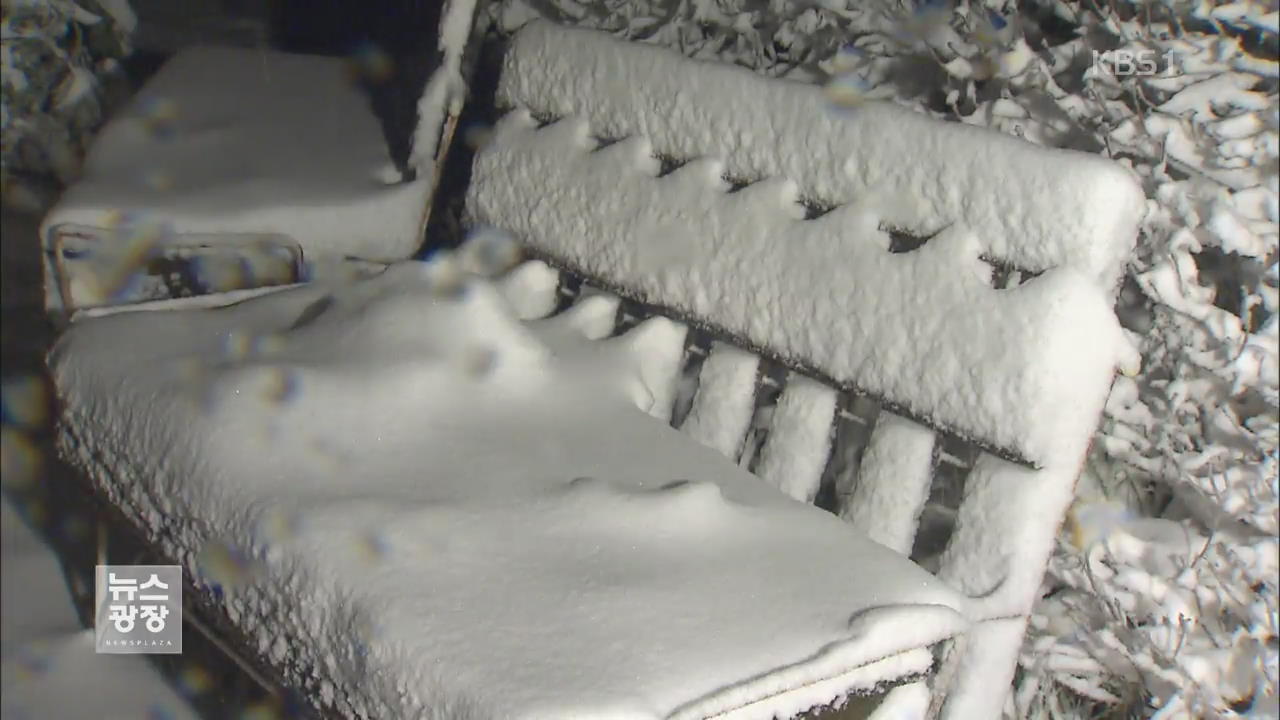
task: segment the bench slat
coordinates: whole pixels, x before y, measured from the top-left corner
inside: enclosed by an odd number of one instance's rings
[[[796,500],[811,502],[817,495],[823,472],[830,454],[832,427],[838,393],[828,386],[792,372],[776,407],[757,471],[760,476]]]
[[[1080,469],[1078,465],[1062,465],[1033,471],[983,452],[965,480],[964,496],[957,515],[956,528],[943,554],[938,575],[971,597],[980,599],[973,609],[983,618],[1029,613],[1038,592],[1044,569],[1055,544],[1059,526],[1074,495],[1074,485]],[[1088,438],[1077,439],[1080,457],[1084,454]]]
[[[857,474],[856,486],[851,497],[839,511],[841,516],[875,540],[901,553],[910,555],[921,511],[928,498],[932,474],[936,433],[928,428],[890,413],[882,412],[878,418]]]
[[[760,360],[758,356],[729,344],[715,341],[704,363],[692,408],[681,429],[699,442],[716,450],[732,460],[737,460],[754,411],[755,384]]]

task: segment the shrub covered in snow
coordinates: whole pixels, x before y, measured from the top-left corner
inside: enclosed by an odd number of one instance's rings
[[[1032,142],[1104,154],[1130,167],[1145,185],[1149,207],[1139,246],[1119,295],[1118,313],[1145,360],[1140,374],[1117,379],[1095,449],[1032,622],[1009,714],[1022,717],[1276,717],[1280,648],[1277,609],[1280,437],[1277,338],[1280,273],[1280,107],[1278,6],[1265,0],[1025,0],[1021,4],[956,0],[845,2],[841,0],[651,0],[580,3],[575,0],[505,0],[492,6],[498,26],[509,31],[536,14],[679,49],[687,55],[735,62],[769,75],[826,83],[835,106],[885,98],[938,116],[1018,135]]]
[[[64,183],[75,175],[88,141],[103,117],[102,80],[118,67],[118,61],[129,52],[129,36],[136,21],[125,0],[3,0],[0,22],[0,79],[4,91],[0,97],[0,179],[6,201],[22,188],[23,181],[35,176],[54,176]]]

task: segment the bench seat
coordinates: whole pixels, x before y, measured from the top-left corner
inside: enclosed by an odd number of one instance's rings
[[[315,284],[272,292],[224,307],[135,306],[128,312],[78,319],[57,344],[50,361],[63,402],[62,450],[166,555],[181,563],[292,686],[311,691],[320,712],[366,718],[589,717],[785,717],[854,693],[871,692],[930,672],[933,645],[968,628],[968,600],[932,575],[833,516],[787,496],[647,413],[662,394],[651,349],[681,338],[683,327],[658,317],[600,343],[583,338],[584,313],[519,323],[489,283],[452,276],[446,261],[396,265],[380,276],[342,287]]]
[[[667,49],[535,20],[511,38],[492,103],[504,114],[473,163],[466,208],[472,228],[509,233],[533,256],[558,272],[557,293],[612,293],[620,324],[657,313],[689,324],[692,338],[675,370],[697,390],[664,419],[740,462],[794,498],[828,508],[886,546],[907,555],[970,598],[977,624],[943,649],[939,672],[929,679],[930,716],[959,720],[999,717],[1018,663],[1022,636],[1116,369],[1133,370],[1138,359],[1113,312],[1115,293],[1146,205],[1137,177],[1118,163],[1087,153],[1045,148],[999,133],[935,119],[886,102],[833,107],[819,86],[765,78],[726,63],[693,61]]]

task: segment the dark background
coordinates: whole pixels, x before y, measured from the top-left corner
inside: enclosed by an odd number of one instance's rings
[[[381,121],[392,159],[401,171],[405,172],[412,134],[416,121],[416,103],[432,70],[436,67],[438,51],[436,37],[443,0],[274,0],[269,13],[269,40],[276,49],[297,53],[350,56],[371,52],[383,52],[390,58],[390,75],[376,79],[362,78],[361,84],[369,94],[373,109]]]

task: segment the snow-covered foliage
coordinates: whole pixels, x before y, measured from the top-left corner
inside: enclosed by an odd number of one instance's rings
[[[1278,342],[1280,116],[1277,4],[1266,0],[1147,0],[1110,2],[931,0],[914,5],[908,1],[678,0],[584,3],[573,0],[506,0],[491,6],[499,28],[509,31],[534,16],[612,31],[630,39],[674,47],[691,56],[734,61],[764,74],[827,83],[833,111],[849,111],[866,99],[888,99],[937,116],[1018,135],[1034,143],[1097,152],[1127,165],[1142,181],[1149,201],[1139,246],[1119,293],[1117,311],[1145,361],[1137,376],[1118,378],[1070,521],[1065,529],[1033,621],[1009,713],[1018,716],[1276,717],[1280,652],[1277,607],[1280,456]]]
[[[64,183],[75,176],[88,141],[103,118],[103,80],[119,68],[119,60],[129,53],[129,38],[137,22],[126,0],[3,0],[0,24],[0,75],[3,91],[0,101],[0,183],[6,200],[19,201],[28,180],[37,176],[53,176]]]

